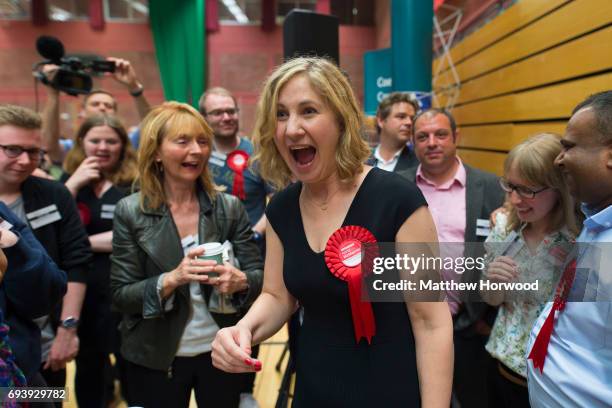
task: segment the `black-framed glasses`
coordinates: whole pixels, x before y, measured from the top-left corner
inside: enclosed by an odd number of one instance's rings
[[[502,178],[498,181],[501,187],[506,193],[512,193],[512,191],[516,191],[516,192],[520,197],[528,199],[533,199],[537,194],[549,189],[551,187],[544,187],[538,190],[533,190],[524,186],[518,185],[513,184]]]
[[[16,158],[20,156],[25,152],[29,155],[30,160],[35,161],[41,161],[46,153],[44,149],[38,148],[25,148],[21,146],[17,145],[0,145],[0,147],[8,158]]]
[[[205,112],[206,116],[217,117],[221,117],[225,114],[232,117],[238,114],[240,109],[236,108],[230,108],[228,109],[217,109],[209,112]]]

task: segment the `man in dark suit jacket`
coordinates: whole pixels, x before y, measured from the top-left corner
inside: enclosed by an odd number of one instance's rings
[[[377,124],[377,130],[380,137],[380,144],[374,148],[367,164],[389,171],[397,172],[418,165],[418,161],[413,151],[409,145],[412,133],[413,118],[418,110],[418,104],[406,93],[394,92],[385,97],[378,106],[376,118]]]
[[[418,184],[427,201],[437,228],[439,243],[466,242],[463,256],[482,256],[481,248],[473,243],[484,241],[488,233],[489,215],[503,204],[504,194],[495,175],[473,168],[462,163],[456,153],[459,133],[452,115],[445,110],[431,109],[418,114],[414,122],[413,142],[415,153],[421,165],[397,173]],[[460,294],[449,291],[447,295],[454,323],[455,363],[453,391],[455,399],[464,407],[487,407],[486,376],[490,358],[484,347],[497,311],[470,295],[469,302]],[[461,281],[476,281],[479,277],[479,271],[470,274],[466,273],[460,277]],[[441,245],[451,252],[457,245]]]

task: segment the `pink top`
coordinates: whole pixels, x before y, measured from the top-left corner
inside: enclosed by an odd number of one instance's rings
[[[459,165],[453,178],[443,184],[437,185],[426,178],[422,172],[421,165],[417,166],[416,183],[426,199],[437,230],[439,243],[463,243],[465,239],[466,217],[466,172],[461,160],[457,157]],[[463,245],[446,245],[440,244],[440,257],[463,257]],[[449,306],[453,315],[457,313],[460,303],[457,293],[453,291],[447,291],[447,296]],[[460,281],[461,276],[452,271],[442,269],[442,277],[446,280],[453,280]]]

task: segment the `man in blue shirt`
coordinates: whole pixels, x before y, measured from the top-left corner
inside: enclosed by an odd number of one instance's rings
[[[578,239],[578,255],[575,276],[565,308],[557,312],[542,370],[534,365],[534,361],[528,360],[528,381],[531,405],[535,407],[609,407],[612,403],[612,209],[612,91],[605,91],[591,96],[577,106],[574,110],[561,143],[564,148],[554,162],[562,170],[570,190],[576,199],[583,203],[582,208],[586,216],[583,229]],[[532,331],[528,350],[532,349],[534,342],[553,306],[549,303],[536,322]]]
[[[226,192],[240,197],[246,209],[256,240],[262,240],[265,232],[265,218],[264,213],[267,196],[273,191],[261,178],[257,169],[238,159],[238,167],[244,167],[243,174],[243,184],[244,194],[241,198],[239,191],[234,191],[237,186],[238,171],[231,161],[233,152],[239,151],[244,152],[243,158],[248,159],[253,153],[253,144],[248,139],[238,136],[239,124],[239,110],[235,99],[229,91],[223,88],[217,87],[207,90],[201,97],[199,103],[199,109],[214,132],[213,149],[209,162],[209,168],[216,184],[227,187]]]

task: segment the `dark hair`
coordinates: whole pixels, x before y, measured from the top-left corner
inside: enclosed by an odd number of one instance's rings
[[[593,94],[592,94],[576,106],[572,112],[572,115],[585,108],[591,108],[595,115],[597,131],[598,131],[600,141],[606,144],[612,142],[612,91],[605,91]]]
[[[430,108],[425,110],[418,113],[415,117],[413,121],[413,135],[416,130],[416,124],[419,119],[423,116],[427,115],[431,116],[442,115],[446,116],[450,124],[451,130],[454,138],[456,131],[456,122],[454,118],[450,112],[443,108]]]

